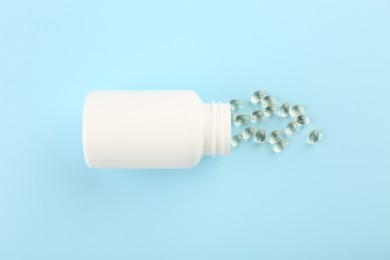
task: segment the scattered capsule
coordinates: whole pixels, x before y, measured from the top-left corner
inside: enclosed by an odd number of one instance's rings
[[[312,144],[316,144],[320,139],[321,135],[319,131],[317,130],[312,130],[309,135],[309,143]]]
[[[285,149],[287,145],[287,142],[283,139],[278,140],[276,143],[275,143],[273,147],[273,151],[276,153],[279,153]]]
[[[253,104],[257,104],[261,102],[265,95],[263,91],[259,90],[255,92],[251,95],[251,101]]]
[[[293,116],[298,116],[296,115],[303,114],[305,111],[304,106],[302,105],[295,105],[293,106],[292,106],[290,110],[290,114]]]
[[[251,119],[253,122],[257,122],[264,118],[265,117],[265,113],[263,111],[259,110],[256,110],[252,112],[251,115]]]
[[[242,105],[240,100],[236,99],[232,99],[234,100],[230,100],[230,103],[229,101],[231,111],[237,111],[241,106]]]
[[[282,139],[282,132],[278,130],[274,130],[274,131],[270,133],[269,138],[270,139],[268,139],[271,144],[273,144]]]
[[[268,96],[268,95],[264,97],[261,101],[264,107],[265,106],[271,106],[276,103],[276,98],[273,96]]]
[[[265,116],[269,117],[270,116],[274,113],[275,107],[273,106],[267,106],[264,108],[264,112]]]
[[[304,115],[305,111],[304,106],[299,104],[292,106],[287,102],[283,103],[280,107],[276,107],[276,97],[269,95],[265,95],[262,90],[258,90],[251,94],[250,101],[254,104],[262,104],[263,110],[257,110],[253,111],[249,114],[238,114],[237,112],[243,105],[242,101],[238,99],[233,99],[229,101],[232,121],[234,125],[246,125],[251,121],[255,123],[274,114],[279,114],[280,117],[286,117],[290,115],[295,119],[288,123],[282,131],[278,130],[274,130],[267,136],[266,132],[262,129],[255,130],[257,128],[250,126],[246,127],[241,134],[234,135],[231,139],[231,145],[235,147],[239,146],[241,143],[254,137],[256,143],[260,144],[268,140],[268,142],[272,144],[272,148],[274,152],[279,153],[285,149],[288,143],[283,137],[283,134],[291,135],[297,131],[302,126],[307,124],[311,121],[308,116]],[[321,138],[321,133],[317,130],[312,130],[308,137],[308,142],[311,144],[315,144],[319,142]]]
[[[310,118],[302,114],[300,114],[296,116],[295,121],[298,125],[305,125],[309,123],[310,122]]]
[[[250,139],[255,134],[256,130],[254,127],[248,127],[246,128],[245,128],[242,134],[243,138],[246,140]]]
[[[236,134],[238,135],[234,135],[231,139],[231,144],[233,147],[237,147],[240,143],[242,143],[244,139],[242,134]]]
[[[243,125],[247,124],[250,120],[250,119],[249,115],[243,114],[238,114],[240,115],[235,115],[233,119],[234,124],[239,125]]]
[[[287,103],[283,103],[280,108],[280,109],[279,113],[281,117],[285,117],[289,115],[290,111],[290,105]]]
[[[255,134],[255,139],[256,143],[260,144],[264,142],[266,138],[266,132],[262,129],[258,129]]]
[[[288,135],[290,135],[294,133],[298,129],[299,125],[295,122],[291,122],[287,124],[284,130],[284,132]]]

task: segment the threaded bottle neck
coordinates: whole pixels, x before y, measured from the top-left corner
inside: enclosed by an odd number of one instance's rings
[[[204,104],[204,146],[203,151],[204,155],[209,155],[213,156],[220,155],[226,155],[230,154],[231,148],[231,124],[230,105],[226,103],[217,102],[219,103],[211,102],[213,103]]]

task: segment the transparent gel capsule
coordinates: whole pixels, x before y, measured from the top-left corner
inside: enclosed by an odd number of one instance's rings
[[[265,106],[272,106],[274,103],[275,105],[276,99],[274,96],[268,96],[268,95],[264,97],[261,101],[264,107]]]
[[[308,140],[310,144],[316,144],[320,139],[321,135],[319,131],[317,130],[312,130],[309,135],[309,140]]]
[[[293,116],[298,116],[296,115],[303,114],[305,111],[304,106],[302,105],[295,105],[293,106],[292,106],[290,110],[290,114]]]
[[[233,120],[234,124],[239,125],[243,125],[247,124],[250,120],[249,115],[243,114],[238,114],[240,115],[235,115],[233,118]]]
[[[274,113],[275,107],[273,106],[267,106],[265,107],[264,108],[264,112],[265,116],[269,117],[270,116]]]
[[[310,118],[302,114],[300,114],[296,116],[295,121],[298,125],[305,125],[309,123],[310,122]]]
[[[251,119],[254,123],[255,122],[259,121],[265,117],[265,113],[262,111],[260,110],[256,110],[252,112],[251,115]]]
[[[256,143],[260,144],[264,142],[266,138],[266,132],[262,129],[258,129],[255,134],[255,139]]]
[[[237,111],[241,106],[241,101],[237,99],[232,99],[234,100],[230,100],[230,103],[229,101],[231,111]]]
[[[243,138],[246,140],[250,139],[255,134],[256,130],[254,127],[248,127],[246,128],[245,128],[242,134]]]
[[[283,139],[281,139],[277,141],[273,146],[273,150],[275,153],[279,153],[285,149],[287,145],[287,142]]]
[[[299,125],[295,122],[291,122],[287,124],[284,130],[284,132],[288,135],[290,135],[294,133],[298,129]]]
[[[280,108],[279,113],[281,117],[285,117],[289,115],[290,111],[290,105],[287,103],[283,103]]]
[[[242,143],[244,139],[243,136],[244,135],[238,134],[236,135],[234,135],[231,139],[231,144],[233,147],[237,147],[240,143]]]
[[[257,104],[261,102],[262,102],[262,100],[264,97],[265,96],[263,91],[259,90],[255,92],[251,95],[251,101],[253,104]]]
[[[270,139],[268,139],[271,144],[273,144],[282,139],[282,132],[278,130],[274,130],[274,131],[270,133],[269,138]]]

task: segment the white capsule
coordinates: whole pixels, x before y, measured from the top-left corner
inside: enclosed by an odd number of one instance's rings
[[[284,130],[284,132],[288,135],[290,135],[294,133],[299,127],[297,123],[295,122],[291,122],[287,124]]]
[[[257,91],[256,91],[251,95],[251,99],[250,99],[253,104],[257,104],[261,102],[264,97],[265,96],[263,91],[259,90]]]
[[[265,113],[263,111],[259,110],[256,110],[252,112],[251,115],[251,121],[256,122],[260,121],[261,120],[265,117]]]
[[[250,139],[255,134],[256,130],[254,127],[248,127],[246,128],[245,128],[242,134],[243,138],[246,140]]]
[[[274,130],[274,131],[270,133],[268,141],[272,144],[276,143],[278,140],[282,139],[282,132],[278,130]]]
[[[242,143],[244,139],[242,135],[240,134],[236,135],[234,135],[231,139],[231,143],[232,147],[236,147],[241,143]]]
[[[255,134],[255,139],[256,143],[260,144],[264,142],[266,138],[266,132],[262,129],[258,129]]]
[[[276,153],[279,153],[285,149],[287,145],[287,142],[283,139],[278,140],[276,143],[275,143],[273,147],[273,151]]]
[[[320,132],[317,130],[312,130],[309,135],[309,140],[308,140],[310,144],[314,144],[318,143],[319,139],[320,141],[321,136]]]
[[[283,103],[280,108],[279,113],[281,117],[285,117],[289,115],[290,111],[290,105],[287,103]]]

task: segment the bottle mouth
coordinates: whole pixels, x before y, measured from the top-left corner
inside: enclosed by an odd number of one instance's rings
[[[204,155],[210,155],[214,157],[217,155],[226,155],[230,154],[231,150],[230,137],[231,139],[231,124],[230,105],[227,103],[215,102],[213,101],[212,103],[204,104]]]

